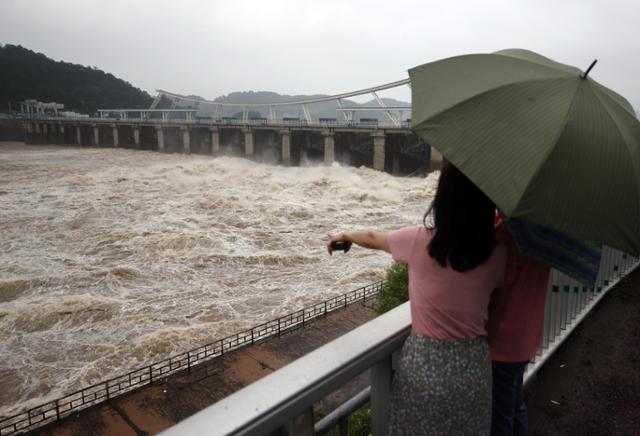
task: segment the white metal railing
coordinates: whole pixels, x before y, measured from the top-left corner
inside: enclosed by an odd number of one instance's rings
[[[150,120],[153,115],[160,114],[162,122],[172,122],[176,120],[172,115],[184,115],[184,118],[178,118],[178,120],[183,120],[187,122],[193,122],[196,114],[197,110],[193,109],[98,109],[99,118],[103,119],[128,120],[130,114],[135,115],[139,115],[139,118],[133,118],[136,120],[140,120],[145,121]]]
[[[386,409],[390,390],[392,354],[400,349],[410,330],[411,324],[408,304],[403,304],[293,362],[285,367],[263,378],[164,432],[168,435],[204,435],[221,434],[262,435],[267,434],[284,424],[288,426],[292,435],[313,435],[313,422],[310,410],[313,404],[371,367],[371,398],[374,428],[386,428]]]
[[[138,114],[146,110],[130,110],[128,116],[110,116],[106,115],[97,117],[82,117],[42,116],[20,117],[26,122],[75,122],[99,124],[171,124],[200,125],[215,127],[230,127],[237,126],[258,128],[262,126],[282,128],[341,128],[356,129],[361,128],[370,130],[378,128],[391,129],[402,129],[406,130],[411,128],[411,119],[404,119],[396,124],[385,120],[371,119],[355,119],[346,121],[335,119],[321,119],[308,121],[304,119],[293,121],[282,118],[278,119],[272,119],[264,118],[243,120],[239,118],[228,118],[201,117],[190,114],[184,118],[172,118],[171,113],[162,110],[146,111],[151,112],[163,113],[161,118],[152,118],[147,115]],[[178,110],[173,110],[177,112],[185,112]]]
[[[278,101],[255,103],[230,103],[191,97],[167,91],[161,89],[157,89],[158,96],[165,96],[179,100],[200,104],[206,104],[214,106],[233,107],[268,107],[300,105],[339,100],[352,97],[364,95],[393,88],[410,85],[410,79],[406,78],[401,80],[385,84],[349,92],[328,96],[306,98],[298,100]]]
[[[586,287],[575,280],[555,270],[551,272],[548,294],[545,305],[545,317],[541,345],[536,357],[531,362],[525,375],[525,384],[529,382],[536,373],[606,293],[610,289],[639,264],[639,260],[614,249],[604,246],[597,280],[593,287]]]
[[[285,425],[291,435],[314,435],[316,430],[323,434],[329,425],[345,424],[344,418],[369,396],[372,412],[372,431],[375,436],[386,434],[388,405],[391,385],[392,364],[409,332],[411,323],[408,302],[344,335],[183,421],[163,433],[167,436],[187,434],[192,435],[265,435]],[[550,276],[541,349],[525,374],[526,384],[586,315],[608,291],[639,264],[637,259],[605,246],[596,285],[591,288],[584,287],[574,280],[554,270]],[[371,386],[369,393],[365,390],[339,408],[338,412],[324,418],[314,429],[312,405],[367,370],[370,370]],[[339,434],[345,434],[346,425],[339,425]]]

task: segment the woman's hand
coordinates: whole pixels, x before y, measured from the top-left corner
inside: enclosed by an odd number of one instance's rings
[[[336,248],[334,244],[340,242],[345,244],[344,252],[346,253],[350,250],[352,243],[346,236],[344,233],[333,235],[329,234],[328,236],[329,238],[327,242],[327,249],[330,256]]]
[[[388,241],[387,234],[383,232],[371,231],[350,231],[335,235],[329,235],[329,238],[327,242],[327,248],[330,256],[335,249],[332,245],[333,242],[343,241],[347,243],[347,247],[344,252],[347,252],[353,243],[359,246],[366,248],[391,252]]]

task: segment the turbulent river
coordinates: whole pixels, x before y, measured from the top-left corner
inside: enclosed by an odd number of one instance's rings
[[[391,260],[387,254],[355,248],[347,254],[326,255],[325,234],[348,229],[391,229],[407,225],[418,225],[435,188],[435,175],[424,178],[399,178],[369,169],[332,166],[279,167],[236,158],[174,155],[121,149],[97,149],[0,143],[0,366],[0,416],[6,416],[122,373],[381,279]]]

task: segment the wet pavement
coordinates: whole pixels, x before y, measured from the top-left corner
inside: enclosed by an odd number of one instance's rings
[[[640,435],[640,270],[636,270],[611,291],[603,299],[541,370],[529,388],[527,398],[531,436],[562,435],[584,436],[593,435]]]

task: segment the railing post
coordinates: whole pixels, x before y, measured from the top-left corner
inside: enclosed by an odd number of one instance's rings
[[[287,429],[289,435],[304,436],[314,436],[315,434],[314,428],[313,409],[311,406],[302,413],[287,423]]]
[[[338,421],[337,432],[338,430],[338,436],[348,436],[348,416],[345,416]]]
[[[569,287],[566,283],[566,277],[563,282],[562,295],[562,330],[566,330],[569,323],[568,314],[569,316],[569,303],[570,291]]]
[[[391,355],[378,362],[371,370],[371,398],[372,420],[372,436],[386,436],[388,431],[388,410],[390,401],[391,393],[392,365],[392,357]]]

